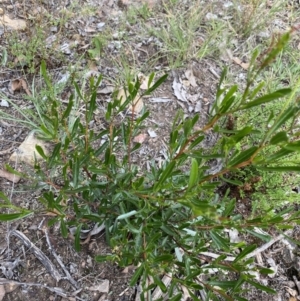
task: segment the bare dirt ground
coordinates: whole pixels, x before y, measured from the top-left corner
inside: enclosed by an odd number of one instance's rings
[[[47,226],[48,216],[38,212],[36,215],[10,224],[2,223],[0,227],[0,266],[1,280],[8,283],[0,286],[0,300],[9,301],[59,300],[114,301],[137,300],[138,287],[129,287],[128,283],[133,272],[133,268],[121,269],[109,263],[99,264],[94,261],[94,255],[110,253],[103,230],[94,235],[84,235],[82,241],[82,248],[79,253],[75,251],[72,235],[67,239],[62,239],[59,228]],[[222,69],[222,62],[211,58],[207,58],[200,61],[193,60],[184,68],[171,72],[167,81],[145,102],[151,113],[145,129],[146,138],[140,156],[144,156],[141,161],[146,162],[145,157],[159,161],[164,159],[165,142],[167,141],[173,118],[179,109],[183,109],[186,115],[201,114],[200,123],[206,120],[208,111],[214,96],[215,88]],[[65,72],[64,68],[67,64],[78,63],[74,52],[84,53],[91,44],[91,39],[104,22],[112,28],[118,29],[118,20],[133,1],[95,1],[79,1],[82,7],[87,6],[92,7],[93,12],[87,16],[73,14],[65,26],[64,34],[59,46],[65,43],[70,47],[70,51],[65,52],[61,60],[48,58],[49,73],[59,80]],[[248,300],[292,301],[299,300],[300,286],[297,281],[299,277],[298,257],[289,259],[288,244],[281,239],[262,254],[270,266],[275,265],[278,272],[273,276],[261,279],[262,283],[278,290],[277,296],[263,294],[251,288],[246,295]],[[29,24],[38,19],[39,11],[44,10],[50,14],[58,16],[64,8],[68,9],[69,4],[57,0],[36,3],[29,0],[12,2],[1,0],[0,5],[11,18],[24,18]],[[13,151],[23,142],[30,130],[12,121],[0,120],[0,169],[3,169]],[[0,190],[10,197],[13,204],[38,211],[42,208],[38,200],[40,192],[28,186],[27,180],[21,180],[18,184],[14,184],[4,177],[0,177]],[[19,107],[30,108],[24,89],[12,93],[10,86],[13,79],[25,78],[21,66],[21,60],[7,54],[12,66],[0,69],[0,89]],[[148,38],[139,42],[139,37],[133,37],[131,41],[135,59],[142,65],[155,54],[157,45]],[[94,64],[90,69],[105,76],[104,84],[112,84],[108,79],[117,78],[120,71],[107,60],[102,60],[100,64]],[[99,106],[99,116],[95,116],[95,128],[103,126],[101,112],[110,95],[99,92],[97,101]],[[176,79],[180,81],[187,96],[187,101],[179,100],[172,88]],[[117,39],[108,45],[107,56],[121,59],[117,46],[119,42]],[[250,200],[246,199],[240,200],[242,213],[248,213]],[[20,117],[12,105],[0,108],[13,116]],[[27,73],[26,78],[29,91],[33,80],[40,80]],[[7,33],[1,33],[0,43],[6,46]],[[84,59],[79,64],[82,69],[88,69],[89,62]],[[206,143],[213,144],[218,138],[208,135]],[[40,58],[33,58],[33,68],[39,68]],[[27,167],[13,163],[12,166],[24,171]],[[135,31],[134,25],[128,25],[127,31],[131,34]],[[48,32],[49,38],[56,34],[55,27]],[[296,228],[293,235],[294,239],[299,239],[299,232]],[[47,265],[43,256],[48,257],[53,266]],[[69,91],[64,91],[61,96],[63,100],[68,95]],[[165,62],[162,58],[156,66],[163,66]],[[28,38],[26,31],[21,35],[24,40]],[[246,72],[237,66],[240,74]],[[193,77],[188,76],[192,70]]]

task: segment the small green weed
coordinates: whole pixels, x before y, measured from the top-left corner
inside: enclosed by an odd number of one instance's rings
[[[216,42],[223,26],[222,22],[211,22],[211,24],[207,24],[207,28],[202,25],[205,19],[206,10],[201,3],[201,1],[194,1],[192,6],[188,7],[181,3],[176,1],[172,3],[169,1],[164,3],[162,17],[157,28],[152,27],[148,29],[149,33],[158,38],[161,42],[159,54],[162,58],[166,58],[170,67],[175,68],[182,66],[188,59],[195,58],[199,59],[212,53],[217,49]],[[207,33],[203,36],[203,32]],[[164,23],[164,26],[159,25]]]
[[[234,0],[232,8],[228,13],[232,17],[231,26],[235,29],[236,33],[246,38],[252,35],[259,30],[268,28],[268,26],[271,22],[276,16],[276,14],[280,12],[284,13],[283,10],[287,2],[286,0],[277,1],[269,5],[269,2],[266,0],[248,0],[238,1]]]
[[[98,35],[92,39],[92,41],[94,48],[88,50],[88,52],[91,58],[97,60],[99,60],[103,54],[104,48],[107,44],[107,39],[105,35]]]
[[[149,18],[150,18],[152,13],[148,6],[149,5],[144,4],[140,7],[136,7],[132,6],[129,7],[126,13],[126,21],[128,21],[132,25],[137,23],[140,22],[141,18],[144,22],[145,21]]]
[[[36,33],[32,34],[31,38],[25,40],[21,40],[17,34],[12,34],[8,41],[8,46],[9,52],[14,58],[14,62],[9,63],[10,67],[12,67],[16,64],[22,67],[27,69],[29,73],[35,73],[37,67],[39,69],[39,64],[42,59],[46,60],[48,57],[49,49],[47,49],[44,38],[45,34],[42,29],[38,29]]]

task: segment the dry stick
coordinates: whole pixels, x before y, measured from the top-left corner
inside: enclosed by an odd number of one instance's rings
[[[74,280],[65,266],[58,255],[57,255],[55,251],[52,247],[49,237],[49,235],[47,229],[43,229],[43,230],[45,234],[47,243],[49,247],[49,249],[52,254],[55,258],[65,273],[67,278],[72,285],[77,289],[79,288],[79,287],[78,283]]]
[[[7,245],[8,255],[10,259],[10,244],[9,235],[11,228],[11,224],[7,222],[6,225],[7,232],[6,233],[6,237]],[[16,177],[18,177],[17,175],[13,175],[12,180],[12,185],[9,198],[10,203],[12,203],[12,198],[14,190],[14,186]],[[16,170],[18,162],[18,156],[14,166],[15,170]],[[17,180],[16,182],[18,182]]]
[[[293,230],[291,229],[283,233],[272,239],[268,242],[245,256],[245,260],[246,259],[256,256],[259,253],[261,253],[267,249],[276,242],[282,239],[286,236],[288,236],[292,234]]]
[[[6,279],[4,278],[0,278],[0,285],[4,285],[7,284],[11,286],[14,285],[15,285],[34,286],[47,289],[48,290],[64,298],[68,298],[69,299],[71,297],[75,298],[81,301],[84,301],[84,299],[80,299],[82,298],[75,296],[82,290],[79,290],[71,294],[68,292],[59,287],[50,287],[43,284],[37,283],[31,283],[19,282],[11,280]]]
[[[300,284],[296,276],[293,276],[294,283],[296,284],[298,291],[299,294],[300,292]]]
[[[261,253],[267,249],[276,242],[284,238],[284,237],[292,234],[292,230],[287,230],[287,231],[270,240],[270,241],[258,248],[252,252],[246,255],[245,258],[246,259],[253,257],[260,253]],[[221,255],[209,252],[200,252],[199,254],[203,255],[208,257],[217,258]],[[229,256],[224,259],[227,261],[234,261],[235,259],[235,257]]]
[[[12,235],[15,236],[21,240],[25,246],[31,250],[31,251],[39,260],[45,267],[55,280],[58,282],[62,279],[62,277],[59,272],[54,265],[46,255],[38,248],[21,232],[17,230],[13,230],[9,232],[8,236]]]
[[[14,148],[15,147],[11,147],[5,150],[1,151],[0,150],[0,155],[2,155],[10,153]]]

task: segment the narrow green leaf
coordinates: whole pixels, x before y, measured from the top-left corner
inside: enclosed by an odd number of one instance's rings
[[[73,95],[71,95],[69,99],[69,101],[66,109],[63,114],[62,119],[63,120],[64,120],[69,117],[71,111],[74,104]]]
[[[246,280],[246,281],[253,286],[259,289],[260,290],[264,291],[271,294],[276,294],[276,291],[270,288],[260,284],[256,282],[249,279]]]
[[[219,112],[220,113],[226,113],[227,111],[231,106],[235,99],[235,97],[233,96],[236,92],[238,88],[238,86],[237,85],[233,85],[226,94],[222,101],[221,106]]]
[[[90,214],[86,214],[82,216],[82,218],[90,220],[95,222],[100,223],[103,221],[103,217],[100,216],[96,213],[92,213]]]
[[[231,289],[236,286],[237,281],[209,281],[209,284],[212,286],[216,286],[226,290]]]
[[[98,78],[96,83],[95,84],[94,88],[97,89],[100,85],[102,81],[103,78],[102,73]]]
[[[139,279],[141,275],[144,271],[144,266],[142,263],[137,269],[131,279],[129,283],[130,286],[134,286],[137,282]]]
[[[230,251],[229,242],[229,241],[220,236],[216,231],[210,231],[210,235],[214,243],[216,244],[217,248],[224,250],[228,252]]]
[[[2,66],[6,66],[7,60],[7,56],[8,58],[7,53],[7,52],[6,48],[3,48],[2,51],[2,55],[1,64]]]
[[[300,149],[300,141],[295,141],[297,142],[293,142],[285,145],[284,148],[285,149],[293,151],[298,151],[299,153]]]
[[[105,165],[109,165],[109,164],[111,160],[111,153],[110,148],[107,148],[105,152],[105,162],[104,160],[105,164]]]
[[[273,100],[281,98],[291,93],[292,89],[288,88],[284,88],[286,89],[281,89],[276,91],[272,93],[258,98],[251,102],[247,103],[244,105],[243,105],[241,109],[246,109],[263,104],[273,101]]]
[[[198,136],[195,140],[193,140],[189,146],[189,150],[191,150],[195,148],[198,144],[202,142],[205,137],[204,135],[200,135],[202,136]],[[178,135],[178,132],[177,133]]]
[[[87,122],[89,122],[93,119],[93,115],[96,108],[96,99],[97,95],[96,91],[94,92],[93,92],[92,96],[91,96],[89,104],[87,108]]]
[[[77,188],[79,177],[79,170],[80,168],[79,159],[80,158],[76,157],[75,156],[72,170],[73,178],[73,187],[76,188]]]
[[[96,256],[95,257],[95,261],[102,263],[103,262],[107,262],[107,257],[109,256],[105,255],[98,255]]]
[[[17,175],[21,177],[22,177],[26,176],[20,172],[19,172],[12,168],[9,164],[5,164],[5,169],[9,172],[13,174]]]
[[[45,154],[43,148],[41,146],[37,145],[36,144],[35,148],[38,153],[43,159],[47,160],[48,158]]]
[[[294,152],[295,151],[284,149],[285,148],[281,149],[273,154],[270,155],[266,158],[264,158],[264,162],[267,163],[273,163],[278,160],[282,158],[286,157]]]
[[[167,79],[168,75],[169,74],[166,74],[164,75],[160,78],[148,89],[147,90],[144,95],[148,95],[155,90]]]
[[[167,292],[167,288],[160,278],[158,276],[154,275],[153,278],[155,284],[158,285],[162,292],[165,293]]]
[[[8,197],[1,191],[0,192],[0,199],[2,199],[8,204],[10,204],[11,203]]]
[[[171,262],[173,259],[173,255],[169,254],[163,254],[165,255],[156,256],[153,260],[154,263],[167,262]]]
[[[267,137],[269,137],[280,128],[283,124],[294,116],[298,111],[298,109],[292,106],[287,109],[287,110],[282,113],[278,119],[274,124],[267,134]]]
[[[243,184],[244,183],[238,180],[232,179],[228,179],[222,176],[220,177],[223,181],[236,186],[242,186]]]
[[[258,147],[254,146],[250,148],[245,150],[240,153],[229,162],[228,165],[230,167],[235,167],[237,165],[241,164],[241,163],[246,161],[250,159],[253,154],[257,151]]]
[[[267,171],[282,172],[299,172],[300,170],[300,166],[281,166],[269,167],[265,167],[257,166],[258,169]]]
[[[182,297],[182,293],[180,293],[176,295],[169,299],[169,301],[180,301]]]
[[[75,249],[78,253],[79,252],[81,248],[80,243],[80,237],[82,226],[82,224],[79,224],[77,227],[75,235]]]
[[[49,165],[50,167],[53,166],[53,165],[58,157],[59,159],[60,157],[60,155],[61,143],[57,143],[55,146],[51,155],[49,158]]]
[[[271,46],[270,49],[270,51],[268,52],[266,57],[260,66],[260,69],[262,69],[269,65],[277,56],[283,49],[286,45],[288,42],[290,38],[290,31],[281,35],[278,40],[276,44]]]
[[[247,126],[245,127],[230,137],[232,139],[236,142],[240,142],[243,138],[252,132],[253,128],[251,126]]]
[[[263,234],[259,232],[252,230],[249,229],[247,230],[246,231],[256,237],[258,237],[258,238],[267,242],[270,241],[271,237],[269,235]]]
[[[258,267],[259,271],[259,273],[268,275],[269,274],[274,274],[274,270],[266,268],[262,268]]]
[[[243,251],[239,253],[233,262],[236,263],[242,259],[250,253],[254,251],[257,247],[256,245],[251,245],[247,246],[242,250]]]
[[[48,88],[52,89],[53,86],[49,77],[47,73],[46,63],[43,59],[40,66],[40,70],[43,77]]]
[[[162,173],[156,185],[155,184],[155,188],[161,187],[159,186],[162,185],[172,172],[174,168],[176,163],[174,162],[176,161],[171,161],[167,166],[165,169]]]
[[[73,123],[72,127],[70,133],[71,131],[71,135],[73,139],[78,133],[79,130],[80,132],[80,129],[78,129],[80,124],[80,117],[77,117]]]
[[[55,135],[52,131],[51,133],[43,123],[41,126],[40,124],[40,129],[43,133],[43,135],[44,135],[48,138],[54,138],[55,136]],[[53,130],[52,126],[51,129],[52,130]]]
[[[249,97],[249,99],[253,99],[258,93],[265,85],[265,84],[264,82],[260,82],[257,86],[251,93]]]
[[[75,87],[75,89],[77,93],[80,98],[80,99],[84,100],[83,96],[82,95],[79,87],[77,83],[75,82],[73,82],[73,83]]]
[[[32,212],[25,211],[27,212],[16,213],[4,214],[0,214],[0,221],[9,221],[18,220],[26,217],[32,214]]]
[[[153,71],[149,76],[147,85],[148,89],[150,88],[155,75],[155,74]]]
[[[273,136],[270,140],[270,144],[274,144],[273,145],[283,142],[288,142],[288,137],[286,132],[284,131],[282,131],[278,133]]]
[[[223,213],[223,216],[226,217],[230,216],[233,211],[235,208],[236,203],[235,199],[232,199],[228,204],[227,202],[225,209]]]
[[[117,217],[117,220],[120,220],[128,218],[136,214],[138,212],[135,210],[133,210],[129,212],[121,215]]]
[[[219,82],[217,88],[217,89],[216,99],[220,99],[218,98],[223,94],[224,90],[224,89],[221,88],[223,82],[227,74],[227,67],[225,67],[222,71]],[[215,102],[216,104],[216,101]]]
[[[137,141],[131,150],[131,154],[132,153],[141,147],[142,144],[138,142]]]
[[[197,183],[198,179],[198,163],[196,159],[192,158],[190,174],[189,180],[188,189],[190,189]]]
[[[68,236],[68,230],[66,224],[63,217],[62,219],[61,217],[60,222],[60,227],[62,236],[65,238]]]

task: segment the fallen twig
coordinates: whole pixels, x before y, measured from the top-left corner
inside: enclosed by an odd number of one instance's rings
[[[52,254],[55,258],[65,273],[67,278],[72,285],[77,289],[79,288],[79,287],[78,283],[74,280],[65,266],[58,255],[57,255],[55,251],[52,247],[49,237],[49,235],[47,229],[43,229],[43,231],[45,234],[47,243],[49,247],[49,249]]]
[[[12,286],[15,285],[34,286],[47,289],[48,290],[64,298],[68,298],[72,297],[78,299],[76,300],[84,301],[86,300],[76,296],[81,290],[79,290],[73,293],[70,293],[66,291],[59,287],[50,287],[46,285],[38,283],[16,282],[18,281],[9,280],[4,278],[0,278],[0,285],[8,285]]]
[[[21,240],[26,247],[30,249],[33,254],[38,258],[40,262],[44,265],[47,270],[58,283],[62,278],[62,277],[59,272],[54,265],[46,255],[38,248],[21,232],[17,230],[13,230],[9,232],[9,236],[11,235],[15,236]]]
[[[15,147],[11,147],[5,150],[1,151],[0,150],[0,155],[2,155],[10,153],[14,148]]]
[[[279,235],[271,240],[265,244],[261,246],[252,252],[246,255],[245,258],[246,259],[256,256],[260,253],[261,253],[267,249],[276,242],[284,238],[284,237],[292,234],[292,230],[288,230],[284,233]],[[200,252],[199,254],[209,257],[213,258],[217,258],[221,255],[209,252]],[[228,261],[234,261],[235,259],[236,258],[232,256],[228,256],[223,260]]]

